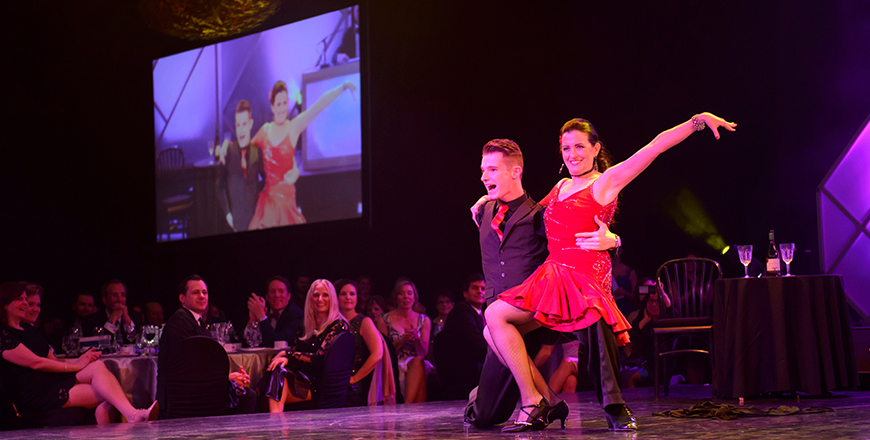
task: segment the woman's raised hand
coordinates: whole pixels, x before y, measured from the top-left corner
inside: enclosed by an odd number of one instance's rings
[[[478,201],[470,208],[472,219],[479,228],[480,226],[477,220],[477,215],[481,206],[490,199],[487,194],[479,198]]]
[[[343,85],[345,90],[350,90],[350,91],[352,95],[353,99],[355,99],[355,96],[354,91],[358,88],[350,81],[346,81]]]
[[[718,140],[720,137],[718,130],[718,128],[723,127],[729,131],[736,131],[736,123],[729,122],[709,112],[705,112],[697,116],[711,129],[714,134],[715,138]]]

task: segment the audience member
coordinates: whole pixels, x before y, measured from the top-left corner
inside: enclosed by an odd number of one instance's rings
[[[290,292],[294,302],[298,305],[300,310],[306,306],[304,302],[311,285],[311,277],[306,275],[298,275],[294,279],[292,286],[288,283],[286,287],[291,288]]]
[[[563,352],[566,356],[562,358],[560,364],[551,376],[548,385],[555,393],[571,393],[576,392],[580,376],[583,372],[578,367],[579,361],[579,357],[583,357],[584,366],[588,357],[585,353],[580,352],[581,349],[579,340],[575,340],[562,345]]]
[[[206,316],[206,320],[207,324],[222,323],[229,322],[225,312],[219,307],[215,304],[210,304]]]
[[[116,278],[105,283],[101,290],[101,296],[104,308],[86,318],[83,323],[83,331],[85,335],[94,335],[100,327],[114,336],[117,342],[121,344],[134,341],[135,325],[131,318],[126,304],[127,292],[125,284]]]
[[[464,301],[459,301],[446,318],[443,329],[434,344],[436,365],[441,383],[443,398],[447,400],[467,399],[470,391],[478,385],[482,368],[487,352],[487,344],[482,333],[485,323],[482,312],[485,301],[485,282],[482,274],[472,274],[465,282],[463,293]]]
[[[373,296],[372,291],[372,281],[370,276],[364,275],[359,277],[358,277],[356,281],[359,287],[358,298],[359,304],[366,305],[368,304],[370,298]]]
[[[383,317],[386,310],[386,301],[381,295],[374,295],[365,302],[365,314],[372,319],[378,329],[382,329]]]
[[[323,371],[325,358],[333,341],[339,334],[348,331],[348,323],[339,310],[339,303],[333,284],[327,280],[319,279],[312,282],[306,297],[302,334],[293,344],[275,356],[268,367],[269,372],[262,382],[268,385],[266,393],[270,412],[283,412],[285,403],[293,403],[312,400],[312,392],[317,392],[313,387],[317,382]],[[289,365],[289,369],[283,369]]]
[[[249,321],[259,323],[263,347],[273,347],[276,341],[285,341],[292,344],[298,330],[303,325],[303,311],[294,303],[290,303],[291,295],[288,289],[289,283],[287,279],[281,276],[274,276],[268,280],[266,299],[253,293],[247,302],[249,313]]]
[[[408,403],[426,402],[426,382],[427,376],[433,369],[432,364],[425,360],[428,349],[431,326],[431,321],[425,314],[414,311],[414,306],[418,301],[417,289],[409,279],[400,278],[394,286],[392,298],[396,305],[396,309],[385,314],[379,328],[382,333],[386,334],[396,349],[399,366],[399,381],[404,401]]]
[[[19,412],[28,413],[66,407],[96,408],[95,417],[99,425],[111,422],[115,408],[127,419],[136,422],[156,419],[156,402],[148,409],[137,410],[128,401],[117,380],[102,362],[95,362],[100,356],[100,352],[93,349],[87,351],[78,358],[61,361],[54,356],[47,342],[25,320],[31,311],[27,301],[25,286],[19,283],[2,283],[0,287],[0,300],[2,307],[0,314],[0,369],[6,390]]]
[[[177,362],[186,354],[178,351],[182,340],[192,336],[207,336],[206,328],[205,315],[209,308],[209,299],[207,286],[199,275],[190,275],[179,284],[177,291],[181,307],[171,316],[164,327],[159,341],[158,364],[157,397],[160,404],[161,417],[165,417],[168,411],[166,397],[167,367]],[[250,384],[250,376],[240,367],[240,371],[229,373],[227,396],[229,406],[229,396],[231,392],[238,390],[239,400],[238,404],[234,409],[234,413],[238,414],[252,412],[256,406],[256,399],[255,392],[247,386]]]
[[[619,310],[627,317],[634,310],[638,302],[636,297],[637,275],[634,269],[626,265],[621,259],[623,248],[617,247],[615,253],[615,257],[612,261],[612,276],[613,282],[616,286],[613,290],[613,296]]]
[[[436,294],[436,305],[435,307],[438,314],[432,321],[432,334],[430,339],[434,340],[439,332],[443,329],[444,323],[448,315],[455,305],[453,295],[450,290],[445,288],[446,289],[440,289]]]
[[[160,303],[155,301],[150,301],[144,305],[144,311],[143,309],[144,319],[144,325],[150,325],[163,326],[164,322],[164,312],[162,307]]]
[[[376,405],[378,401],[395,404],[395,391],[393,383],[392,368],[387,348],[384,340],[371,318],[359,313],[358,292],[358,286],[356,282],[351,280],[338,280],[335,285],[338,292],[340,312],[349,323],[350,330],[353,334],[355,339],[355,350],[353,362],[353,369],[347,398],[348,406],[355,406]],[[369,390],[375,376],[382,379],[374,382],[376,388],[379,384],[382,389]],[[384,383],[391,387],[386,391],[383,387]],[[380,367],[380,374],[373,374]],[[384,378],[384,373],[388,373],[389,378]]]
[[[641,297],[641,308],[628,316],[632,326],[629,332],[631,340],[624,348],[624,358],[622,362],[624,366],[622,373],[624,387],[631,388],[650,385],[650,367],[654,359],[654,337],[653,330],[655,322],[660,318],[661,314],[659,293],[657,289],[651,289],[651,293]],[[654,281],[647,279],[641,285],[650,286],[656,286]]]
[[[84,330],[83,325],[87,317],[96,313],[97,309],[95,305],[94,298],[91,294],[85,293],[80,293],[76,298],[76,299],[72,306],[72,318],[65,323],[67,328],[77,328],[80,330]]]

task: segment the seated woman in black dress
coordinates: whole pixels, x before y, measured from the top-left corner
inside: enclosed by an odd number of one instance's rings
[[[305,301],[302,334],[295,343],[274,357],[267,370],[273,374],[284,375],[281,369],[275,371],[278,366],[288,367],[285,378],[281,379],[283,386],[274,391],[270,389],[267,393],[270,412],[283,412],[285,404],[311,400],[311,384],[315,384],[324,367],[323,362],[335,337],[348,330],[348,323],[339,311],[339,304],[334,286],[328,280],[320,279],[312,283]],[[263,383],[272,383],[274,379],[266,378]]]
[[[76,359],[61,361],[53,355],[46,340],[31,326],[24,321],[30,309],[24,284],[7,282],[0,285],[0,301],[2,308],[0,315],[0,368],[11,399],[21,413],[34,412],[67,407],[96,408],[95,417],[99,425],[111,422],[114,407],[129,421],[142,421],[155,420],[157,416],[156,401],[150,408],[137,410],[130,404],[117,380],[106,368],[102,362],[94,362],[101,356],[99,351],[89,350]]]
[[[384,342],[371,318],[359,313],[358,292],[358,284],[351,280],[340,280],[335,283],[338,294],[340,312],[348,322],[355,339],[355,350],[353,362],[353,370],[348,391],[348,406],[364,406],[368,404],[368,392],[371,385],[374,370],[383,358],[384,354]]]

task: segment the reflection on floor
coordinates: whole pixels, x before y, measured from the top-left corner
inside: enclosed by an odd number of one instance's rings
[[[677,408],[685,408],[709,399],[710,387],[692,386],[673,386],[669,397],[654,401],[651,388],[626,390],[624,394],[639,422],[640,430],[636,433],[616,433],[608,431],[593,391],[562,395],[571,406],[567,429],[562,430],[555,424],[544,431],[510,435],[500,433],[499,429],[479,430],[463,422],[462,414],[464,402],[439,402],[381,407],[299,412],[160,421],[148,423],[0,432],[0,438],[41,439],[79,438],[84,439],[269,439],[273,438],[349,440],[354,439],[567,439],[571,438],[638,439],[761,439],[770,440],[803,438],[822,439],[870,437],[870,392],[839,392],[828,398],[793,397],[747,400],[745,404],[765,409],[782,405],[804,407],[819,406],[834,408],[835,412],[777,417],[755,417],[726,421],[706,419],[677,419],[651,416],[653,412]],[[737,405],[737,400],[715,402]]]

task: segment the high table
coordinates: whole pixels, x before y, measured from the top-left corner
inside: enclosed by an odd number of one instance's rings
[[[856,387],[859,383],[846,302],[841,277],[836,275],[805,276],[721,279],[716,282],[713,303],[714,374],[713,381],[713,397],[718,398],[734,398],[774,392],[802,392],[818,396],[837,388]]]
[[[141,408],[146,408],[156,399],[157,377],[157,356],[107,355],[100,359],[118,380],[122,388],[134,407]],[[255,389],[271,359],[278,350],[267,348],[254,350],[228,353],[229,361],[229,372],[237,371],[241,365],[249,374],[251,379],[251,387]]]

